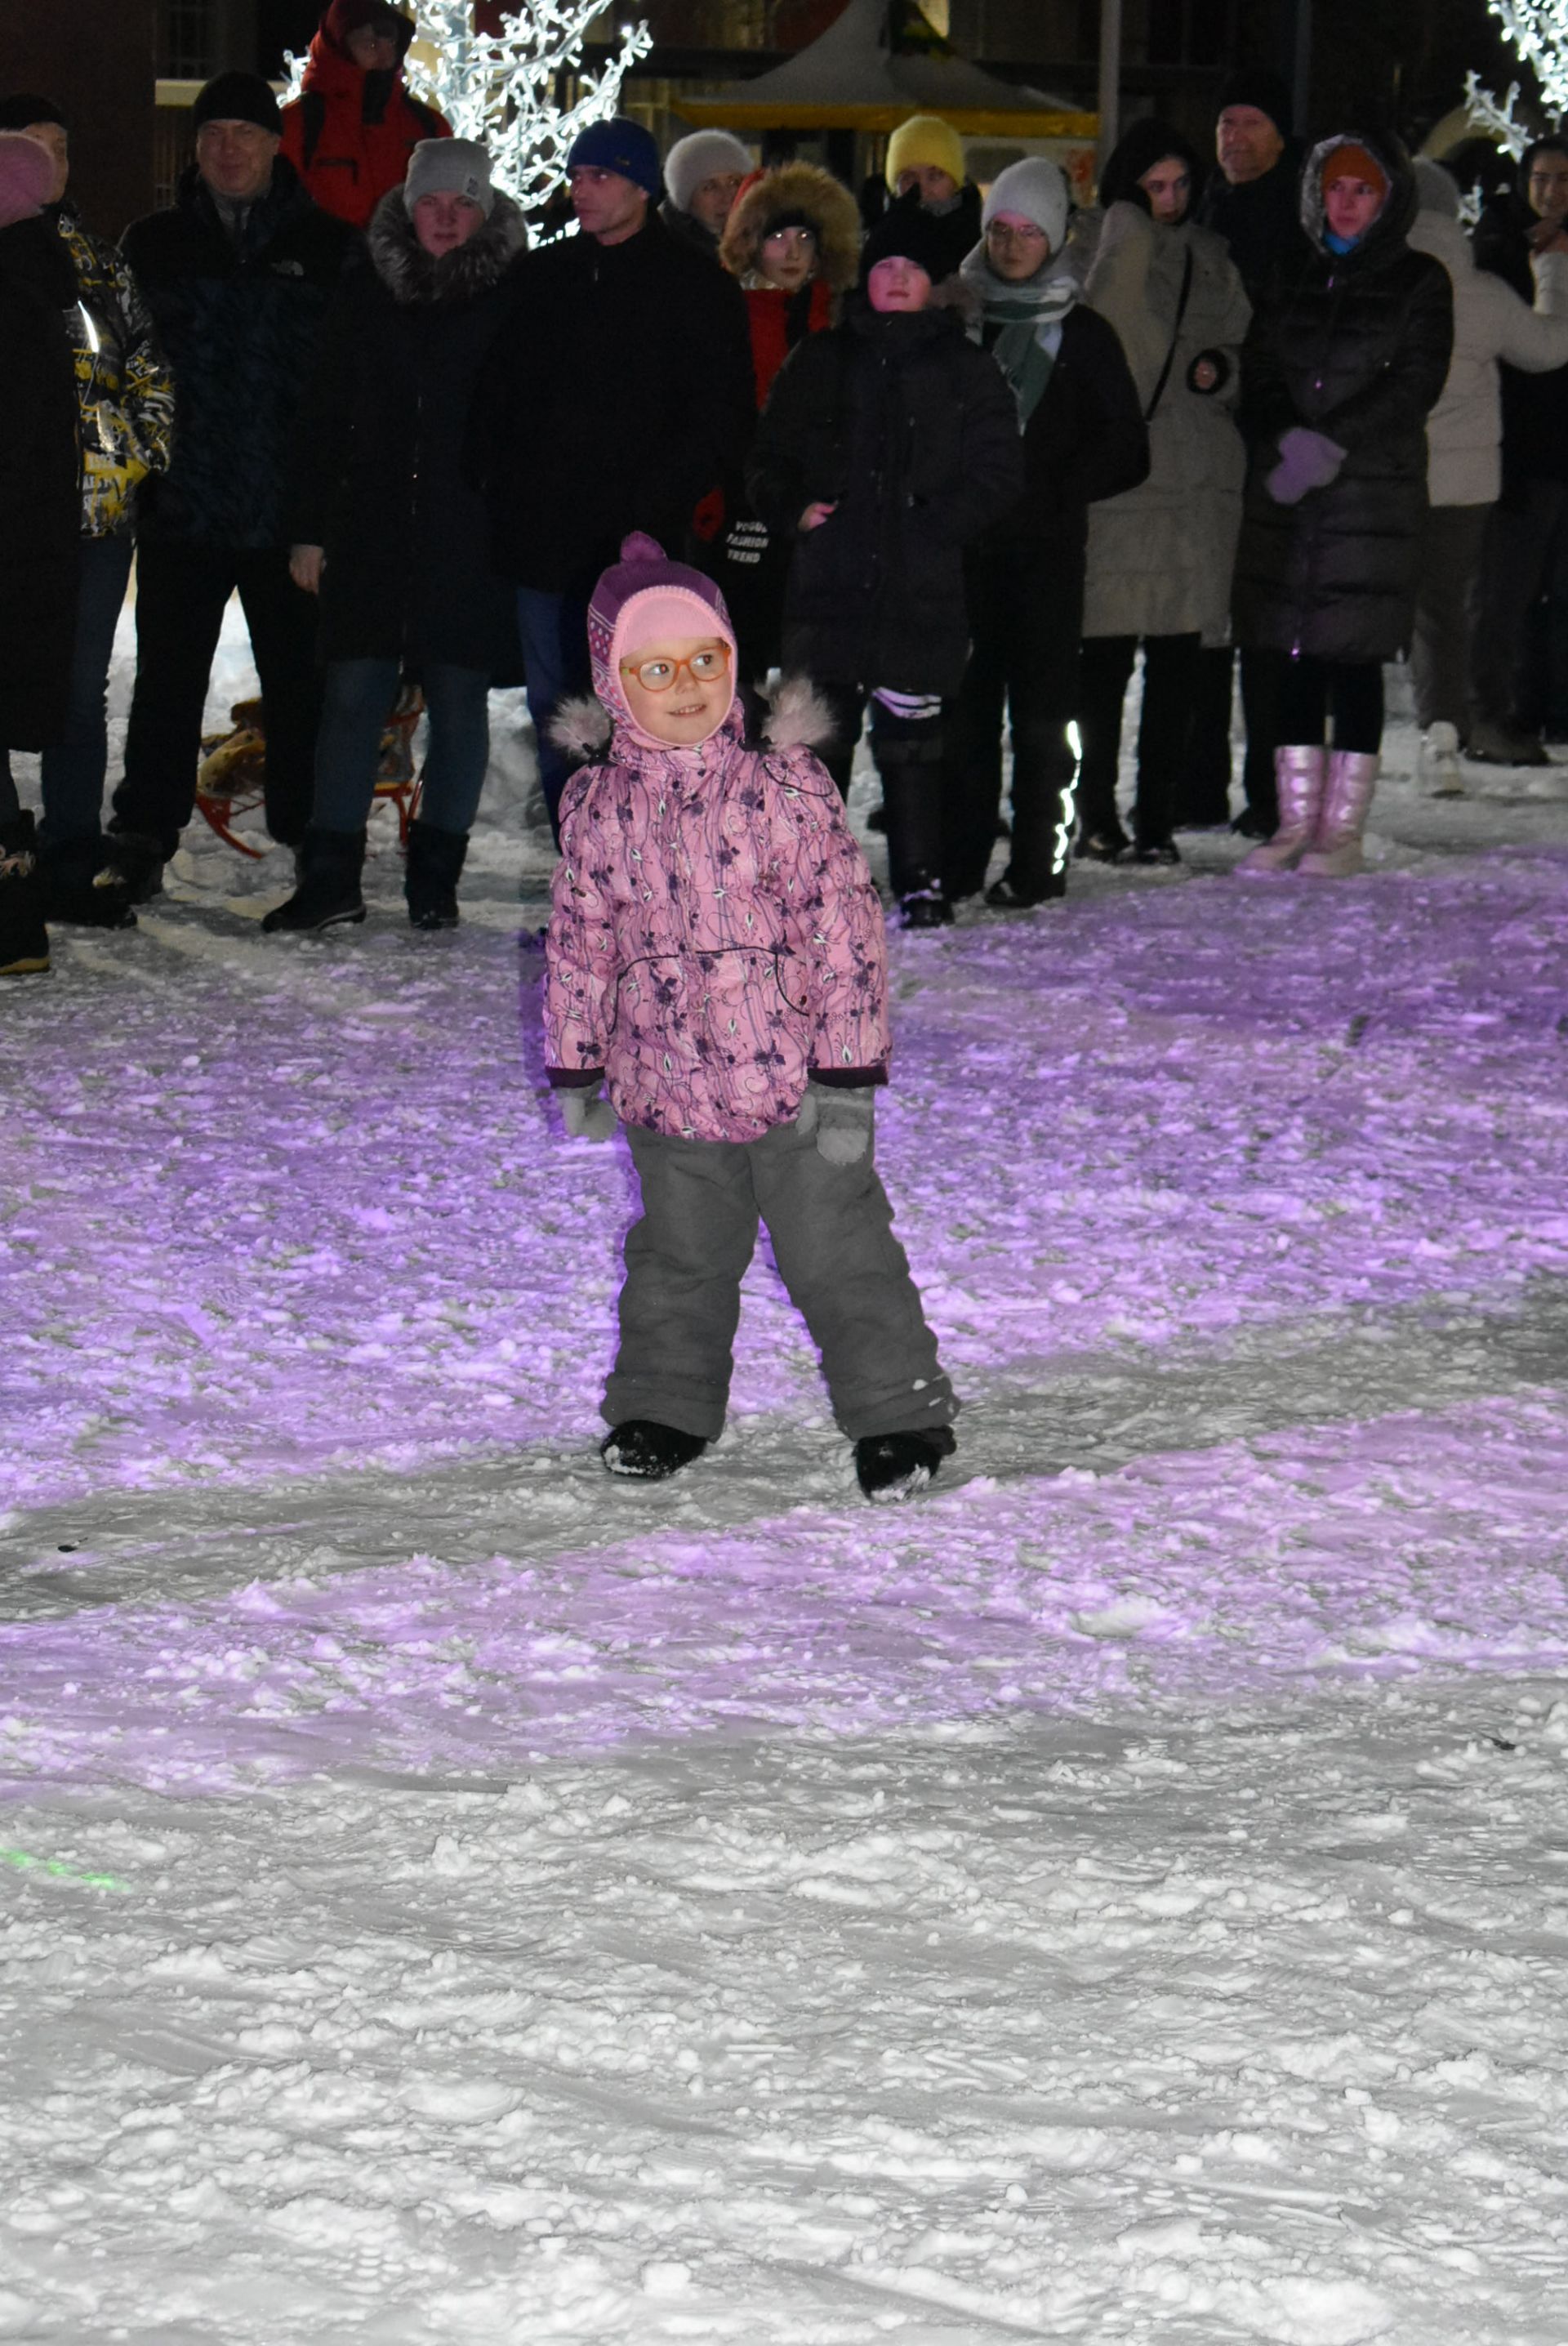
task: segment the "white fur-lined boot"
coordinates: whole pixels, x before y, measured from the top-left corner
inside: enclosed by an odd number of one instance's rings
[[[1276,748],[1274,760],[1279,818],[1275,835],[1254,847],[1235,867],[1244,876],[1269,876],[1292,870],[1314,844],[1325,797],[1329,752],[1319,745],[1286,745]]]
[[[1309,851],[1302,857],[1298,868],[1303,875],[1332,878],[1352,876],[1364,871],[1363,835],[1381,762],[1378,754],[1335,750],[1329,756],[1328,779],[1315,835]]]

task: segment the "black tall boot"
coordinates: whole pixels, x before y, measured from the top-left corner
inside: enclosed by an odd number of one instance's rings
[[[457,926],[459,919],[456,891],[467,852],[469,834],[446,831],[417,819],[409,830],[404,891],[412,926],[420,931],[433,931]]]
[[[939,720],[906,729],[881,730],[873,724],[873,750],[883,784],[891,890],[900,905],[905,929],[950,925],[954,914],[942,884],[941,867],[943,836],[945,747],[942,724]]]
[[[366,848],[366,831],[342,832],[313,828],[307,831],[296,855],[296,892],[265,916],[261,924],[264,933],[311,933],[335,924],[361,923],[367,916],[361,884]]]
[[[0,977],[47,974],[49,967],[49,943],[44,917],[42,886],[36,850],[34,815],[25,810],[0,827]]]

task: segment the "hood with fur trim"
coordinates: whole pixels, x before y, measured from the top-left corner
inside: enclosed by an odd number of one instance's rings
[[[718,253],[725,269],[742,280],[759,273],[761,243],[775,226],[805,218],[814,228],[818,240],[820,277],[836,292],[845,291],[856,280],[860,242],[860,215],[854,198],[842,184],[827,172],[809,163],[792,162],[767,169],[742,191],[728,219]]]
[[[420,245],[401,184],[381,199],[366,234],[372,268],[397,302],[408,306],[461,303],[473,300],[497,283],[528,244],[527,231],[521,211],[511,199],[497,189],[490,214],[466,241],[451,253],[434,259]]]
[[[1330,135],[1313,147],[1306,158],[1300,184],[1300,219],[1306,233],[1319,251],[1327,253],[1323,181],[1326,166],[1338,150],[1348,146],[1364,148],[1381,167],[1389,181],[1389,195],[1375,222],[1345,259],[1391,254],[1404,246],[1419,209],[1414,171],[1404,147],[1391,136],[1374,136],[1353,129]]]

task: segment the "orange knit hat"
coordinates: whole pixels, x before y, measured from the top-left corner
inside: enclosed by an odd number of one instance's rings
[[[1367,148],[1354,141],[1348,141],[1333,148],[1322,166],[1320,183],[1325,193],[1334,180],[1347,177],[1360,178],[1377,187],[1386,200],[1390,189],[1388,170]]]

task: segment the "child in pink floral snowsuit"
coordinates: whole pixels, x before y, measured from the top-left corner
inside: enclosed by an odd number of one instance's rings
[[[636,534],[596,586],[587,621],[596,698],[563,711],[560,740],[606,757],[567,783],[547,945],[546,1034],[550,1074],[571,1136],[602,1140],[623,1122],[640,1180],[644,1214],[627,1236],[618,1352],[604,1401],[610,1471],[656,1480],[688,1464],[723,1429],[742,1278],[764,1219],[779,1271],[819,1345],[837,1421],[854,1443],[860,1484],[872,1499],[901,1499],[924,1485],[951,1451],[957,1402],[942,1372],[872,1158],[873,1087],[884,1082],[890,1045],[881,906],[830,777],[808,747],[823,717],[801,688],[781,690],[763,742],[748,742],[734,687],[735,638],[718,587]]]

